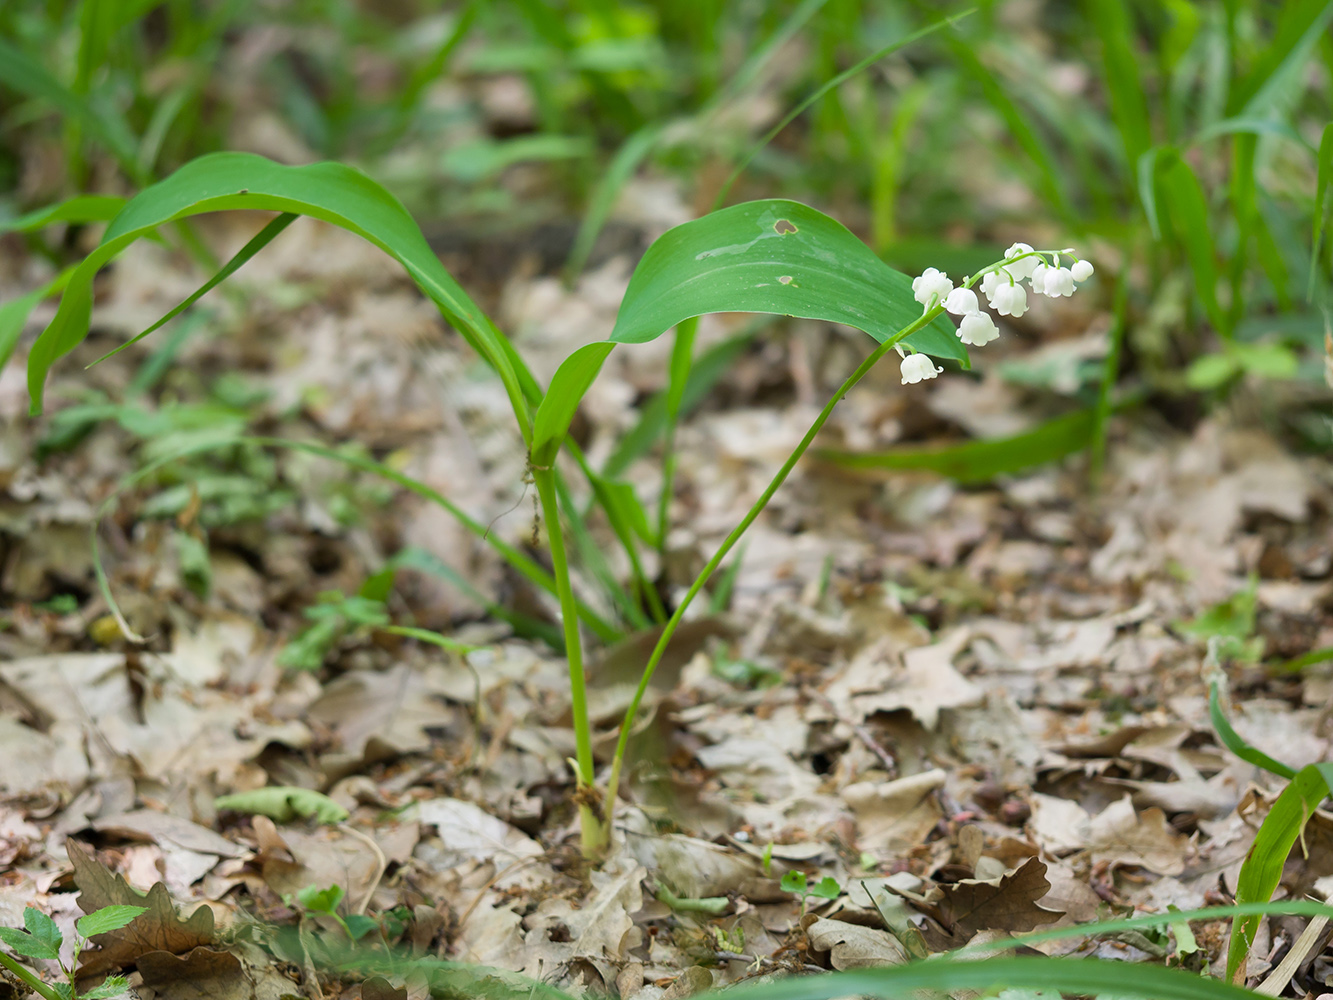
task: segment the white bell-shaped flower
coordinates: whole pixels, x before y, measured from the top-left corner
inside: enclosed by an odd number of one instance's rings
[[[1008,273],[1003,270],[987,272],[983,277],[980,285],[982,294],[986,296],[988,300],[991,299],[995,291],[1002,283],[1007,284],[1010,279]]]
[[[932,360],[924,354],[914,353],[903,359],[901,366],[902,384],[916,383],[926,379],[933,379],[943,371],[942,367],[936,367]]]
[[[1079,260],[1073,264],[1070,270],[1074,281],[1079,282],[1083,282],[1095,272],[1093,266],[1088,260]]]
[[[1022,280],[1031,276],[1034,270],[1043,260],[1038,256],[1026,256],[1005,265],[1007,271],[1017,280]],[[1018,242],[1010,246],[1005,253],[1006,261],[1023,254],[1031,254],[1035,248],[1025,243]]]
[[[976,293],[968,288],[959,287],[951,291],[944,303],[946,311],[954,315],[963,316],[978,311],[979,303]]]
[[[1039,260],[1029,276],[1033,293],[1046,295],[1046,276],[1048,271],[1053,269],[1043,260]]]
[[[1026,292],[1022,285],[1017,283],[1011,284],[1005,283],[998,286],[989,297],[989,304],[999,315],[1010,316],[1017,318],[1022,316],[1027,311],[1027,299]]]
[[[978,311],[964,316],[957,332],[963,343],[978,347],[983,346],[999,336],[999,332],[994,322],[988,314]]]
[[[1046,269],[1044,276],[1045,288],[1045,294],[1052,297],[1063,297],[1072,295],[1075,283],[1070,269],[1066,267],[1052,267]]]
[[[912,285],[915,300],[923,305],[926,309],[930,308],[933,298],[937,298],[939,302],[943,302],[953,290],[953,284],[946,274],[933,267],[927,269],[919,276],[913,280]]]

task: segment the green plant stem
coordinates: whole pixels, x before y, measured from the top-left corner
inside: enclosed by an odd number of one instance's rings
[[[4,952],[0,952],[0,964],[32,990],[46,1000],[61,1000],[60,996],[50,985],[45,983],[31,971]]]
[[[606,812],[608,819],[613,811],[625,754],[635,718],[652,677],[687,609],[731,550],[763,510],[816,438],[838,403],[881,359],[901,341],[926,325],[942,312],[942,307],[937,305],[911,324],[886,339],[863,361],[832,396],[812,424],[801,441],[739,524],[727,537],[697,577],[663,629],[644,669],[637,689],[622,721],[607,789]],[[982,272],[971,279],[976,280]]]
[[[588,858],[599,856],[607,840],[607,826],[587,799],[592,796],[595,777],[591,728],[587,706],[586,681],[584,674],[577,605],[574,596],[561,528],[554,469],[533,468],[533,476],[545,519],[553,573],[560,605],[570,683],[572,721],[576,743],[576,772],[583,855]]]

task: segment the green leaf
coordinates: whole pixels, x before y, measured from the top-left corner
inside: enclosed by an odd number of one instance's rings
[[[550,386],[542,399],[533,422],[532,441],[530,453],[532,464],[539,469],[550,468],[564,440],[579,403],[591,385],[605,360],[615,345],[609,342],[598,342],[579,348],[562,362],[552,379]]]
[[[861,329],[882,343],[922,315],[913,297],[910,278],[888,266],[839,222],[803,204],[785,200],[765,200],[736,205],[673,228],[653,243],[636,268],[624,298],[610,340],[619,343],[644,343],[687,319],[712,312],[769,313],[841,323]],[[951,322],[942,315],[904,342],[926,354],[968,362]]]
[[[55,960],[59,958],[58,950],[53,948],[46,942],[36,938],[32,935],[15,928],[0,927],[0,940],[17,954],[39,959]]]
[[[34,907],[25,907],[24,914],[24,921],[26,929],[34,937],[58,951],[63,943],[63,934],[50,916]]]
[[[64,270],[47,284],[24,295],[0,305],[0,371],[13,354],[29,316],[38,303],[47,297],[62,290],[76,268],[71,267]]]
[[[785,892],[801,894],[805,893],[807,885],[807,876],[802,870],[790,870],[783,875],[780,881],[780,889]]]
[[[1236,354],[1229,352],[1200,355],[1194,360],[1186,371],[1185,380],[1187,386],[1196,391],[1207,391],[1220,387],[1240,373],[1241,366]]]
[[[142,332],[96,360],[95,364],[107,359],[151,334],[183,312],[246,263],[294,221],[298,217],[291,213],[283,213],[269,223],[208,280],[179,304]]]
[[[1259,116],[1272,104],[1272,95],[1281,90],[1286,80],[1299,73],[1333,16],[1333,4],[1326,0],[1289,0],[1277,8],[1281,13],[1273,39],[1252,70],[1237,82],[1228,100],[1228,108],[1231,113]]]
[[[99,985],[79,995],[79,1000],[109,1000],[127,993],[129,989],[127,978],[123,976],[109,976]]]
[[[362,914],[351,914],[346,918],[345,922],[349,935],[353,941],[358,941],[367,934],[377,929],[379,925],[374,919]]]
[[[1310,764],[1300,770],[1279,796],[1265,818],[1243,863],[1237,880],[1236,903],[1266,902],[1270,900],[1279,883],[1287,858],[1310,816],[1333,790],[1333,763]],[[1243,983],[1245,962],[1261,919],[1258,915],[1234,918],[1227,960],[1227,980],[1234,983]]]
[[[1084,448],[1091,442],[1095,424],[1095,415],[1093,409],[1085,409],[1053,419],[1029,431],[1007,438],[967,442],[962,444],[928,448],[899,448],[869,453],[824,450],[818,451],[818,456],[845,468],[868,469],[926,469],[963,482],[978,482],[1060,459]]]
[[[336,913],[337,908],[346,893],[340,885],[334,884],[324,889],[320,889],[315,886],[307,886],[296,893],[296,899],[307,910],[331,915]]]
[[[127,200],[121,197],[93,195],[80,195],[9,220],[0,221],[0,233],[13,232],[28,232],[40,229],[58,222],[72,222],[79,223],[109,221],[122,209]]]
[[[102,908],[79,919],[74,926],[84,938],[89,938],[125,927],[146,911],[146,907],[119,904]]]
[[[321,823],[338,823],[347,819],[349,815],[346,809],[323,794],[313,790],[287,786],[270,786],[254,790],[215,798],[215,808],[267,816],[277,822],[289,822],[299,818],[315,818]]]
[[[1135,51],[1132,14],[1123,0],[1090,0],[1085,5],[1090,22],[1101,42],[1106,85],[1110,98],[1112,116],[1120,132],[1127,162],[1134,165],[1153,143],[1145,95],[1141,84],[1142,72],[1140,60]]]
[[[1312,249],[1310,269],[1307,287],[1307,300],[1313,300],[1315,278],[1319,265],[1324,228],[1333,204],[1330,185],[1333,181],[1333,121],[1324,127],[1317,155],[1316,193],[1313,212]]]
[[[1230,750],[1240,758],[1254,765],[1286,779],[1292,779],[1297,772],[1288,765],[1276,760],[1249,744],[1234,730],[1222,709],[1220,701],[1221,677],[1210,683],[1209,702],[1210,718],[1220,740]]]
[[[840,885],[837,880],[830,876],[826,876],[809,891],[811,895],[828,900],[836,899],[841,894],[842,890]]]
[[[1202,188],[1191,167],[1173,150],[1159,153],[1157,160],[1157,184],[1176,238],[1185,250],[1194,280],[1195,288],[1210,321],[1219,334],[1229,338],[1231,330],[1216,296],[1217,274],[1214,255],[1214,244],[1208,221],[1208,205]]]
[[[530,432],[527,420],[527,393],[536,393],[529,374],[516,368],[514,350],[444,268],[403,206],[379,184],[352,168],[331,162],[297,167],[280,165],[256,154],[218,153],[198,158],[133,198],[109,225],[99,246],[74,270],[54,319],[35,345],[29,359],[29,389],[34,414],[40,413],[45,379],[53,363],[87,337],[91,312],[91,287],[96,273],[129,245],[167,223],[207,212],[237,209],[304,214],[341,227],[361,236],[395,258],[470,344],[500,375],[526,438]]]

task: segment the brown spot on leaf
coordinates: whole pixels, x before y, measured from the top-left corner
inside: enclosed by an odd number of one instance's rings
[[[787,219],[779,219],[773,224],[774,231],[780,235],[785,235],[799,232],[798,228]]]

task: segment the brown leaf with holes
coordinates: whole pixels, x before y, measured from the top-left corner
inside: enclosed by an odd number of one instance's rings
[[[74,868],[74,880],[81,892],[77,904],[87,914],[111,905],[145,906],[147,910],[126,927],[90,938],[90,942],[98,946],[98,951],[86,952],[78,971],[80,977],[99,975],[136,964],[142,955],[156,951],[180,954],[210,942],[213,935],[213,913],[207,906],[200,907],[186,920],[180,919],[164,884],[158,881],[146,895],[131,887],[122,876],[111,872],[88,851],[74,841],[68,840],[67,851]]]
[[[940,897],[935,903],[935,917],[958,938],[969,939],[981,930],[1029,931],[1040,925],[1057,920],[1063,914],[1037,906],[1037,902],[1049,892],[1051,886],[1045,875],[1046,865],[1034,857],[1013,871],[997,878],[984,880],[968,879],[938,887]]]

